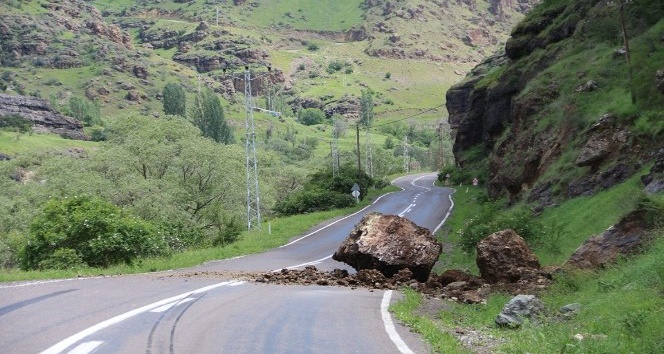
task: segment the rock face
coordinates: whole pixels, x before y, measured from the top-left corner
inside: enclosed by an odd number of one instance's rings
[[[513,298],[506,304],[501,312],[496,318],[495,323],[500,326],[507,327],[516,328],[523,324],[525,318],[532,318],[543,313],[546,309],[542,301],[533,295],[524,295],[520,294]]]
[[[515,231],[508,229],[509,230],[500,231],[490,235],[478,243],[477,248],[477,255],[476,262],[482,278],[491,284],[503,282],[508,283],[513,283],[524,277],[530,276],[534,273],[538,273],[540,266],[539,261],[529,248],[523,239]]]
[[[408,268],[419,282],[425,282],[428,278],[432,268],[442,251],[442,245],[436,241],[429,230],[418,226],[407,219],[392,215],[383,215],[379,213],[369,213],[355,227],[333,256],[334,260],[345,262],[357,270],[370,269],[376,269],[388,278],[402,270]]]
[[[646,192],[650,194],[656,193],[664,191],[664,148],[660,148],[655,154],[655,162],[649,173],[647,175],[641,176],[641,180],[645,187]]]
[[[8,115],[17,114],[33,122],[33,129],[40,130],[46,130],[64,137],[80,140],[88,140],[84,133],[82,124],[74,118],[62,115],[56,112],[50,107],[46,101],[38,98],[26,96],[16,96],[0,94],[0,115]]]
[[[582,269],[587,269],[598,268],[613,262],[620,257],[638,253],[642,248],[650,239],[650,235],[649,231],[654,227],[654,221],[647,211],[642,209],[637,209],[621,219],[617,224],[611,227],[602,234],[589,239],[575,251],[564,266]]]

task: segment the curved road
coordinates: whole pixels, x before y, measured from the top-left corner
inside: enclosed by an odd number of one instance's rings
[[[433,231],[439,228],[451,209],[450,189],[434,187],[435,174],[421,174],[403,177],[392,182],[404,190],[385,195],[360,212],[329,222],[281,247],[261,254],[207,263],[199,267],[175,271],[139,275],[0,284],[0,353],[286,353],[426,353],[430,350],[417,335],[393,321],[387,310],[391,300],[400,294],[390,291],[314,286],[284,286],[254,283],[218,276],[226,271],[263,271],[302,267],[310,263],[323,270],[348,267],[331,259],[332,254],[364,214],[371,212],[401,215]]]

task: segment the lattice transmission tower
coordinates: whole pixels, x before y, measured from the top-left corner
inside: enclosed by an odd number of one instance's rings
[[[246,132],[246,173],[247,195],[247,220],[248,230],[261,230],[260,197],[258,178],[258,167],[256,153],[255,137],[256,137],[253,113],[254,106],[253,102],[251,86],[251,73],[247,65],[244,74],[244,86],[246,118],[245,122]]]

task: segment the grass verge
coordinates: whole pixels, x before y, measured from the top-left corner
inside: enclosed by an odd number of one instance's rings
[[[449,342],[450,329],[477,332],[475,345],[484,348],[482,352],[507,353],[649,353],[664,352],[664,315],[664,230],[658,229],[655,233],[655,243],[641,255],[626,259],[599,271],[566,273],[557,277],[552,288],[538,295],[548,310],[546,315],[536,321],[527,322],[517,330],[498,328],[493,322],[511,296],[504,294],[492,294],[485,304],[469,305],[446,302],[443,310],[427,314],[422,296],[405,289],[405,299],[392,307],[395,316],[424,336],[435,352],[454,353],[466,353],[469,348],[455,346]],[[560,264],[586,238],[603,230],[633,208],[641,187],[637,176],[611,189],[590,197],[572,199],[540,215],[540,221],[546,224],[559,220],[565,220],[558,226],[564,230],[555,253],[545,246],[538,250],[538,256],[547,260],[552,264]],[[454,194],[455,210],[439,237],[452,245],[458,240],[458,230],[465,226],[465,221],[480,209],[481,192],[471,189]],[[451,267],[471,270],[474,266],[474,255],[463,254],[454,247],[441,258],[446,270]],[[558,314],[558,308],[571,303],[579,303],[582,310],[574,317],[565,319]],[[436,299],[428,301],[446,301]]]

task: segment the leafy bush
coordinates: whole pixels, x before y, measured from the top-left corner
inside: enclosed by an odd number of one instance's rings
[[[31,121],[17,114],[13,114],[5,116],[0,116],[0,129],[9,128],[13,128],[18,129],[19,132],[24,133],[29,132],[32,126]]]
[[[532,248],[539,240],[543,226],[533,215],[531,211],[526,208],[520,208],[506,212],[500,212],[500,208],[498,204],[489,202],[484,204],[480,212],[474,217],[468,221],[465,227],[459,231],[459,245],[466,253],[472,253],[480,241],[494,232],[501,231],[507,229],[512,229],[526,241]]]
[[[305,108],[299,112],[298,118],[301,123],[305,125],[309,125],[320,124],[325,121],[325,113],[321,110],[317,108]]]
[[[292,215],[327,210],[335,208],[341,208],[353,206],[356,200],[348,193],[343,194],[338,192],[327,190],[304,190],[300,192],[292,194],[283,200],[277,202],[275,206],[275,211],[282,215]]]
[[[344,64],[343,62],[337,60],[333,60],[333,61],[329,63],[327,68],[326,71],[328,74],[332,74],[336,72],[341,70],[343,68]]]
[[[293,193],[286,198],[277,202],[275,206],[275,212],[282,215],[291,215],[332,209],[349,207],[355,204],[355,199],[351,194],[352,187],[356,182],[360,187],[360,200],[366,196],[369,187],[377,184],[371,177],[364,173],[358,176],[356,170],[350,166],[343,166],[335,177],[328,171],[320,171],[312,174],[302,190],[298,192]]]
[[[30,227],[30,239],[22,253],[22,267],[27,270],[34,269],[69,267],[83,263],[93,267],[106,267],[124,262],[130,264],[139,257],[163,255],[168,253],[167,244],[151,223],[138,219],[126,211],[102,199],[85,196],[51,200],[46,203],[41,214],[35,217]]]

